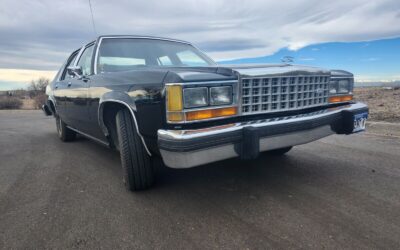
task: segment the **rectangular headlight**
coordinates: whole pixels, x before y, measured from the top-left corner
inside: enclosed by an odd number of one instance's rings
[[[230,86],[224,86],[222,87],[211,87],[210,90],[210,104],[213,105],[227,105],[232,103],[232,87]]]
[[[348,79],[342,79],[344,80],[339,80],[338,83],[338,93],[349,93],[350,91],[350,80]]]
[[[208,88],[206,87],[200,87],[198,88],[186,88],[183,90],[184,102],[184,107],[187,108],[191,108],[207,106],[208,104]]]
[[[337,81],[331,81],[329,84],[329,94],[333,95],[337,94],[337,88],[338,84]]]
[[[343,94],[347,94],[352,92],[352,79],[332,79],[330,83],[329,84],[329,91],[330,95]]]

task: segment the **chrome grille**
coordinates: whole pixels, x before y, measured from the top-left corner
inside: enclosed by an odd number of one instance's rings
[[[278,77],[250,78],[242,78],[241,81],[242,103],[241,110],[243,115],[293,110],[306,108],[323,105],[328,102],[329,85],[329,76],[323,75],[315,75],[311,76],[300,76]]]

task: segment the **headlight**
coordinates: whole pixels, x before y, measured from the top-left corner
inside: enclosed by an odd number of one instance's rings
[[[208,88],[206,87],[201,87],[199,88],[186,88],[183,90],[184,96],[184,107],[186,108],[190,108],[207,106],[208,104]]]
[[[339,80],[338,83],[338,93],[346,93],[350,92],[350,80],[348,79],[344,79],[346,80]]]
[[[347,102],[352,100],[353,98],[352,92],[353,90],[353,80],[352,78],[348,78],[332,79],[331,77],[331,81],[329,84],[329,95],[330,95],[329,99],[329,103],[334,103]]]
[[[331,81],[329,84],[329,92],[332,96],[333,95],[337,93],[337,81]]]
[[[352,83],[351,79],[342,79],[338,80],[332,79],[329,85],[329,92],[331,95],[340,94],[347,94],[352,92]]]
[[[224,86],[222,87],[211,87],[210,90],[210,104],[213,105],[227,105],[232,103],[232,87],[230,86]]]

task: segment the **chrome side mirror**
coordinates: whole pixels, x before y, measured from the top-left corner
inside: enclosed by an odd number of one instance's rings
[[[71,66],[67,67],[67,73],[72,76],[76,76],[79,80],[80,79],[83,77],[82,67],[80,66]]]

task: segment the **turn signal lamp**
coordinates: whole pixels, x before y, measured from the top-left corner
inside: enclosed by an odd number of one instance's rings
[[[214,118],[230,116],[238,114],[237,113],[237,108],[235,107],[226,107],[228,108],[210,109],[204,110],[190,111],[186,113],[186,120],[189,121],[199,120],[210,119]]]
[[[345,95],[341,96],[333,96],[329,97],[329,103],[334,103],[345,102],[350,101],[354,98],[353,97],[352,95]]]
[[[181,85],[169,85],[171,86],[167,86],[167,107],[168,111],[182,111],[183,107],[182,93],[182,89]]]

